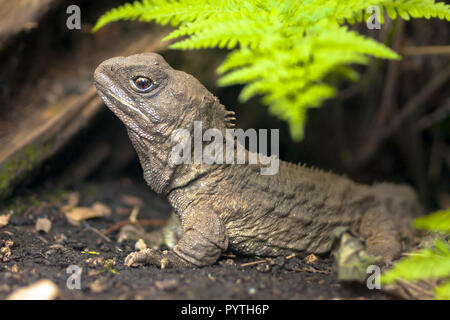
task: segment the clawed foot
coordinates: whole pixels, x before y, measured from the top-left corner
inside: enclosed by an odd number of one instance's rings
[[[147,264],[156,265],[163,269],[168,266],[169,262],[167,258],[163,256],[168,252],[166,251],[162,251],[150,249],[146,249],[146,250],[134,252],[128,255],[125,259],[124,264],[130,267],[137,267],[141,265],[145,265]]]
[[[335,266],[338,280],[346,282],[350,281],[355,281],[363,284],[368,276],[367,269],[370,265],[375,265],[379,266],[383,264],[383,257],[370,255],[361,241],[347,232],[342,232],[336,240],[338,244],[333,251],[335,262]]]
[[[137,267],[141,265],[155,265],[161,268],[161,269],[170,268],[189,267],[193,267],[194,265],[182,259],[176,255],[171,251],[163,251],[151,249],[147,249],[145,250],[131,253],[126,257],[124,261],[124,265],[131,267]]]

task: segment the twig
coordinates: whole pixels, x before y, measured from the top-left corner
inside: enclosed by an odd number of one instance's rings
[[[225,252],[227,253],[223,253],[220,255],[228,258],[236,258],[236,254],[235,256],[234,254],[230,252]]]
[[[260,264],[268,261],[266,260],[259,260],[257,261],[250,262],[242,264],[241,263],[241,267],[244,267],[242,268],[255,265]]]
[[[400,127],[411,115],[415,113],[420,106],[425,103],[428,98],[442,85],[450,78],[450,63],[445,69],[426,86],[402,108],[398,115],[394,118],[384,132],[383,137],[384,138],[388,137]]]
[[[108,242],[111,242],[111,239],[109,238],[104,234],[97,229],[91,226],[87,226],[85,230],[90,230],[97,234],[101,237]]]
[[[310,266],[306,268],[301,268],[293,267],[292,270],[299,272],[309,272],[314,273],[329,274],[329,272],[328,271],[320,270],[317,269]]]
[[[405,290],[409,292],[408,287],[411,288],[417,292],[419,292],[423,295],[427,297],[431,297],[433,296],[433,292],[431,290],[422,287],[416,283],[410,281],[402,280],[397,281],[398,285],[405,289]],[[421,283],[426,284],[432,287],[433,287],[433,285],[426,281],[422,281]]]
[[[139,214],[140,208],[138,206],[134,206],[130,215],[129,220],[132,223],[136,223],[138,214]]]
[[[447,118],[450,114],[450,99],[447,104],[447,105],[444,106],[439,108],[432,113],[426,116],[425,116],[418,121],[416,125],[416,130],[421,131],[422,131],[443,120]]]
[[[430,82],[415,96],[405,105],[394,119],[378,134],[374,138],[367,141],[364,148],[355,158],[353,165],[357,167],[362,166],[373,155],[384,140],[390,136],[412,115],[416,112],[421,105],[442,85],[447,81],[450,76],[450,64]]]
[[[346,100],[358,94],[362,91],[361,85],[358,83],[340,91],[337,96],[336,99],[341,100]]]
[[[397,85],[400,74],[400,63],[397,61],[389,61],[387,71],[386,82],[380,103],[380,107],[372,122],[366,131],[362,136],[364,138],[362,146],[359,153],[363,155],[370,152],[370,147],[375,144],[389,115],[391,115],[396,106],[395,99],[395,93],[397,89]],[[395,32],[393,43],[393,49],[398,50],[403,40],[404,29],[405,23],[399,19]]]
[[[409,47],[404,47],[401,51],[402,54],[406,56],[419,55],[450,55],[450,46],[413,46]]]

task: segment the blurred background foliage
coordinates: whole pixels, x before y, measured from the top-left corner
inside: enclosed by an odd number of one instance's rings
[[[225,48],[233,50],[217,70],[222,76],[219,80],[219,85],[245,84],[239,98],[242,103],[257,95],[263,95],[262,102],[269,106],[269,112],[287,122],[293,139],[299,142],[303,137],[307,108],[320,106],[325,99],[335,97],[337,92],[328,79],[336,74],[344,78],[355,81],[360,78],[351,65],[368,65],[371,57],[393,59],[400,59],[399,55],[383,44],[348,29],[347,25],[365,21],[371,28],[384,22],[384,10],[391,19],[438,18],[450,21],[450,6],[431,0],[372,1],[350,0],[311,0],[307,1],[261,0],[242,1],[238,0],[143,0],[125,4],[106,13],[97,22],[94,31],[111,22],[121,20],[155,21],[159,24],[178,27],[164,39],[178,39],[170,48],[187,50],[210,48]]]

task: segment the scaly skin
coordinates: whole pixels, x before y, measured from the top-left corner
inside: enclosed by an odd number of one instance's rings
[[[325,253],[331,249],[333,231],[339,227],[346,227],[350,233],[364,240],[369,253],[382,256],[387,263],[396,257],[411,238],[410,219],[422,211],[413,190],[408,187],[385,184],[370,186],[357,184],[345,177],[280,161],[279,173],[272,175],[260,175],[262,164],[228,165],[187,164],[175,165],[169,155],[177,141],[172,141],[171,136],[175,129],[185,128],[193,132],[193,121],[202,121],[203,129],[216,128],[225,135],[225,129],[231,127],[230,119],[231,113],[205,88],[193,77],[183,72],[172,69],[159,54],[152,53],[110,59],[102,63],[95,72],[94,79],[98,91],[108,107],[123,121],[139,157],[144,173],[144,178],[152,189],[166,196],[180,219],[183,227],[183,235],[172,251],[149,250],[130,254],[124,262],[128,265],[143,263],[153,264],[163,267],[182,267],[203,266],[215,263],[222,252],[227,250],[246,255],[271,256],[287,255],[291,253]],[[138,92],[131,82],[137,77],[145,77],[155,82],[147,93]]]

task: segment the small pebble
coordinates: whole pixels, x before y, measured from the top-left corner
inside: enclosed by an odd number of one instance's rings
[[[178,285],[178,280],[174,279],[169,279],[171,280],[160,280],[155,282],[155,286],[159,289],[162,290],[171,290],[175,289]]]
[[[256,294],[257,291],[256,288],[252,287],[248,289],[248,294],[252,295]]]
[[[30,286],[18,289],[8,296],[7,300],[51,300],[55,299],[59,292],[58,288],[51,280],[45,279],[40,281]]]

